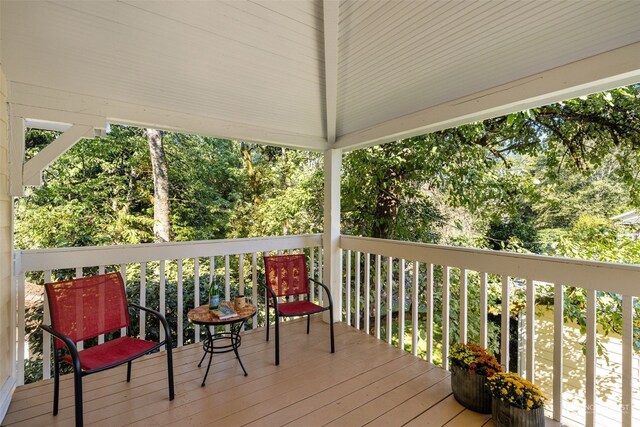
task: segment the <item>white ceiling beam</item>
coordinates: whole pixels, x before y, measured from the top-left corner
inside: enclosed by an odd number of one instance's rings
[[[639,82],[640,78],[640,43],[635,43],[546,71],[404,116],[389,120],[371,127],[338,137],[334,147],[348,150],[381,144],[491,118],[547,104]]]
[[[69,129],[73,125],[70,123],[52,122],[52,121],[32,119],[28,118],[30,119],[25,119],[25,128],[39,129],[60,132],[64,132]]]
[[[66,131],[48,145],[46,146],[33,157],[24,164],[22,181],[23,185],[41,185],[42,177],[42,171],[48,166],[62,155],[82,138],[94,138],[94,127],[83,125],[73,125]]]
[[[142,127],[150,127],[170,131],[237,140],[315,151],[323,151],[329,147],[327,141],[321,136],[308,135],[271,128],[265,128],[203,116],[161,109],[149,106],[133,104],[115,100],[75,93],[17,82],[10,82],[9,102],[14,111],[19,111],[26,117],[78,124],[100,120],[102,124],[100,128],[104,127],[104,121]]]
[[[339,2],[336,0],[324,0],[323,4],[324,24],[325,87],[326,103],[326,128],[327,142],[332,145],[336,142],[336,120],[337,98],[338,49],[338,32]]]

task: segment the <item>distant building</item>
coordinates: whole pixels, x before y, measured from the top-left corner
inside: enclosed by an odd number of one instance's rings
[[[627,230],[626,235],[634,240],[640,240],[640,215],[637,210],[633,210],[611,217],[610,219],[616,222]]]

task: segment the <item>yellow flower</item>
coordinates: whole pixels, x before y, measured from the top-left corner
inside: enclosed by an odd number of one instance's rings
[[[507,390],[504,388],[502,388],[502,394],[506,394],[505,395],[507,394]]]

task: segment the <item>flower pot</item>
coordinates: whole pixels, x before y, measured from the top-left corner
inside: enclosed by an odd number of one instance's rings
[[[491,413],[491,395],[486,386],[487,377],[483,375],[473,374],[469,374],[466,370],[456,366],[451,367],[451,384],[454,396],[457,401],[466,408],[481,413]]]
[[[545,425],[544,408],[542,407],[530,410],[521,409],[510,405],[498,399],[493,398],[491,407],[493,420],[495,427],[544,427]]]

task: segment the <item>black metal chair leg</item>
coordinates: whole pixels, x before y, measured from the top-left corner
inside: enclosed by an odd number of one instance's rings
[[[56,356],[54,356],[54,389],[53,414],[54,416],[58,414],[59,389],[59,370],[57,354],[57,350],[53,350],[56,352]]]
[[[332,306],[329,311],[330,313],[330,329],[331,349],[331,353],[334,353],[335,351],[334,338],[334,330],[333,313]]]
[[[174,390],[174,377],[173,373],[172,352],[172,345],[167,345],[167,352],[168,374],[169,397],[170,401],[174,400],[175,395]]]
[[[275,365],[278,366],[279,364],[279,316],[277,311],[276,310],[275,317]]]
[[[127,364],[127,382],[130,382],[131,377],[131,373],[132,363],[130,360]]]
[[[270,311],[268,301],[268,297],[266,291],[265,291],[266,311],[266,340],[268,343],[269,339],[270,319],[269,313]]]
[[[75,404],[75,421],[76,427],[83,427],[83,407],[82,384],[82,373],[74,370],[74,382]]]
[[[307,334],[311,333],[310,332],[310,315],[307,315]]]

